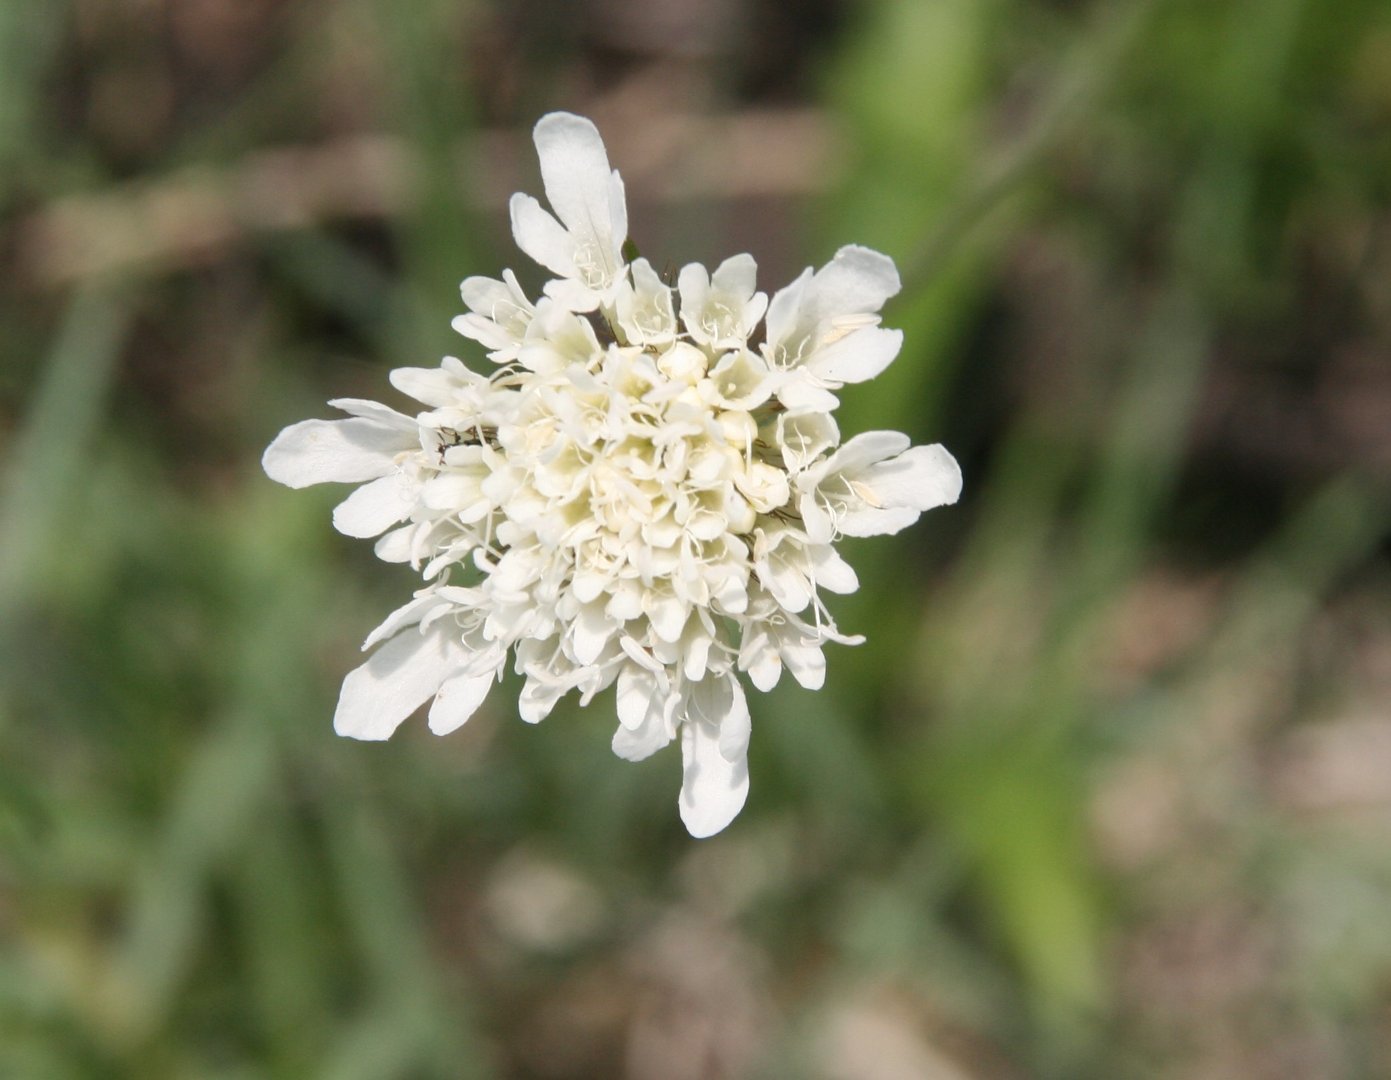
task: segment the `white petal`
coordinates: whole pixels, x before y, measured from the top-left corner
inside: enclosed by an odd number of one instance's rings
[[[525,298],[512,289],[509,282],[476,275],[463,279],[460,288],[461,298],[470,311],[476,313],[493,322],[505,321],[505,316],[511,314],[517,309],[524,309]]]
[[[762,319],[769,305],[769,299],[766,293],[756,291],[744,307],[744,326],[747,337]]]
[[[743,298],[749,298],[753,296],[756,286],[756,263],[752,254],[742,253],[730,257],[723,261],[710,278],[710,282],[714,289]]]
[[[675,735],[660,709],[655,709],[642,726],[634,730],[620,724],[615,733],[611,744],[613,752],[623,759],[636,762],[647,758],[670,743]]]
[[[903,335],[901,331],[868,326],[819,350],[808,364],[808,369],[821,378],[833,384],[858,383],[871,379],[886,369],[898,354],[902,345]]]
[[[738,615],[742,614],[747,610],[748,600],[746,571],[741,568],[739,572],[723,579],[712,590],[713,600],[723,614]]]
[[[381,646],[365,663],[348,674],[343,683],[334,719],[334,729],[340,735],[366,740],[388,739],[402,721],[435,693],[461,657],[462,647],[454,636],[439,629],[423,634],[408,628]]]
[[[473,505],[481,497],[481,478],[472,472],[461,472],[438,473],[424,483],[420,490],[421,501],[425,507],[438,510],[455,511]]]
[[[653,629],[659,639],[665,642],[674,643],[680,639],[688,614],[687,605],[675,596],[665,595],[649,592],[644,597],[644,608]]]
[[[554,217],[542,208],[534,197],[518,193],[513,195],[509,205],[514,238],[519,248],[539,264],[564,278],[574,275],[576,244],[574,239]]]
[[[702,838],[717,834],[740,812],[747,798],[749,780],[746,758],[731,763],[720,751],[718,732],[705,723],[688,721],[681,726],[683,762],[683,783],[678,802],[681,819],[693,837]]]
[[[869,465],[901,453],[911,445],[911,440],[904,434],[894,431],[871,431],[858,434],[841,446],[826,462],[821,476],[839,472],[853,477]]]
[[[764,403],[784,379],[781,373],[776,374],[770,371],[764,358],[753,352],[742,348],[724,355],[710,371],[711,381],[726,406],[742,410],[752,410]]]
[[[547,717],[568,687],[557,681],[547,682],[530,675],[518,697],[519,717],[528,724],[537,724]]]
[[[742,761],[746,755],[750,734],[750,714],[742,687],[733,675],[708,678],[689,686],[686,701],[687,708],[686,721],[704,724],[719,733],[718,743],[721,754],[731,762]]]
[[[670,295],[670,288],[646,258],[638,258],[630,266],[633,286],[638,294],[650,294],[655,296]]]
[[[440,687],[436,698],[428,714],[429,729],[437,735],[445,735],[459,728],[470,718],[486,697],[496,679],[494,671],[478,675],[461,675],[446,680]]]
[[[491,351],[514,350],[535,311],[510,270],[504,270],[502,281],[480,276],[471,276],[463,281],[460,288],[461,298],[470,310],[468,314],[457,316],[451,324],[456,331],[483,344]]]
[[[451,327],[458,333],[480,343],[490,351],[497,351],[518,345],[518,338],[505,330],[496,323],[478,314],[470,313],[456,316],[451,320]]]
[[[413,556],[413,541],[418,525],[409,524],[387,533],[379,538],[373,551],[380,560],[390,563],[403,563],[410,562]]]
[[[682,647],[685,653],[682,663],[682,671],[687,679],[699,680],[704,678],[707,671],[710,651],[713,644],[712,639],[702,631],[697,633],[683,635]],[[693,627],[699,624],[692,622]]]
[[[827,414],[806,414],[797,416],[780,416],[776,426],[776,442],[781,446],[783,458],[789,469],[795,471],[805,470],[818,455],[837,444],[839,440],[839,430],[833,418]]]
[[[849,507],[837,519],[838,530],[845,536],[860,537],[895,534],[918,521],[921,511],[907,507],[899,507],[878,509],[869,507]]]
[[[617,679],[616,700],[618,718],[622,726],[632,731],[638,730],[646,721],[657,697],[658,686],[655,674],[634,664],[626,664],[620,671]]]
[[[344,535],[360,538],[372,538],[409,516],[415,504],[415,492],[401,475],[391,474],[372,481],[360,487],[333,510],[333,526]]]
[[[602,301],[601,295],[576,280],[564,279],[552,279],[544,287],[545,296],[567,311],[577,313],[585,313],[595,310]]]
[[[790,411],[814,413],[830,413],[839,406],[839,399],[821,384],[819,379],[806,368],[798,367],[789,372],[790,377],[776,388],[776,396]]]
[[[888,507],[908,507],[921,511],[956,503],[962,490],[962,475],[958,464],[952,455],[940,444],[913,447],[892,459],[874,464],[856,478],[873,491],[882,505]]]
[[[832,260],[817,273],[814,287],[817,318],[841,314],[878,312],[887,299],[898,293],[902,285],[892,258],[862,246],[851,245],[840,248]]]
[[[803,526],[808,538],[812,543],[820,545],[829,544],[835,537],[836,525],[814,491],[807,491],[801,495],[798,506],[803,522]]]
[[[771,559],[764,563],[756,564],[756,573],[763,586],[781,607],[790,612],[799,612],[805,609],[812,600],[812,592],[805,574],[798,568],[787,561]]]
[[[378,402],[361,399],[340,398],[328,401],[329,405],[353,416],[375,421],[385,427],[414,433],[417,427],[416,420]]]
[[[628,236],[628,226],[625,185],[618,171],[613,169],[610,176],[609,197],[609,217],[615,261],[621,265],[622,259],[621,249]]]
[[[616,286],[615,305],[619,324],[629,344],[647,346],[671,342],[677,331],[670,288],[645,259],[639,258],[630,265],[631,285],[626,278],[620,278]],[[701,355],[700,362],[703,371],[706,359]]]
[[[575,660],[581,665],[592,665],[603,651],[613,633],[618,629],[617,624],[608,619],[601,604],[583,605],[573,623],[573,644]]]
[[[609,575],[591,566],[582,564],[575,569],[571,584],[571,591],[576,599],[583,604],[590,604],[604,594],[610,583]]]
[[[782,652],[782,660],[798,683],[803,687],[810,690],[818,690],[824,685],[826,665],[824,656],[819,646],[811,645],[784,645]]]
[[[631,579],[620,579],[613,587],[605,608],[606,614],[620,622],[638,618],[642,613],[644,591],[638,583]]]
[[[771,648],[765,647],[752,654],[746,671],[750,679],[759,690],[766,693],[772,690],[778,684],[783,666],[779,654]]]
[[[600,133],[590,120],[570,113],[556,112],[542,117],[535,127],[534,134],[546,196],[559,219],[570,231],[598,241],[612,257],[611,271],[617,269],[617,254],[626,233],[626,221],[613,221],[615,209],[623,213],[621,200],[614,206],[614,178]]]
[[[364,652],[378,642],[392,636],[406,627],[415,625],[436,608],[447,604],[435,592],[431,591],[418,596],[394,611],[376,628],[366,638],[361,648]]]
[[[803,299],[813,275],[812,268],[806,268],[802,274],[791,283],[775,293],[768,307],[766,317],[766,340],[770,346],[777,346],[795,329],[799,312]]]
[[[855,570],[830,545],[818,545],[809,550],[813,565],[814,576],[818,586],[840,595],[847,595],[857,591],[859,584]]]
[[[358,483],[384,476],[395,468],[395,454],[420,445],[416,435],[367,419],[354,418],[334,421],[307,420],[285,428],[268,447],[262,458],[262,466],[270,478],[289,487],[298,488],[326,482]]]
[[[707,338],[699,324],[701,315],[710,287],[710,279],[705,267],[697,263],[691,263],[683,267],[679,273],[677,283],[680,300],[682,321],[695,338],[702,341]]]
[[[404,367],[391,370],[389,380],[394,387],[415,400],[433,407],[453,406],[460,403],[460,392],[459,379],[451,373],[439,368],[422,368]]]

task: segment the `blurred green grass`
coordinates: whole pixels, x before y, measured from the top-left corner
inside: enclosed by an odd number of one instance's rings
[[[905,1076],[1376,1077],[1391,1073],[1391,859],[1384,838],[1391,614],[1387,441],[1358,417],[1390,416],[1391,14],[1375,0],[1171,0],[1105,5],[999,0],[694,8],[674,29],[621,2],[565,8],[351,2],[191,6],[72,2],[0,9],[0,350],[0,688],[0,1074],[21,1077]],[[887,314],[909,343],[885,377],[846,394],[845,429],[897,428],[956,449],[967,470],[964,502],[901,536],[851,548],[864,587],[835,610],[868,644],[833,654],[824,693],[785,687],[756,702],[751,806],[722,837],[693,845],[675,822],[671,758],[630,766],[609,755],[610,707],[561,710],[538,731],[517,723],[502,692],[460,734],[438,741],[413,725],[387,745],[352,745],[331,736],[332,700],[361,640],[410,580],[328,529],[333,493],[277,490],[256,466],[268,438],[334,396],[382,396],[386,370],[464,350],[448,329],[458,279],[520,261],[497,246],[502,198],[467,179],[526,172],[525,130],[538,112],[559,106],[597,114],[621,170],[685,115],[806,110],[836,166],[781,193],[662,194],[660,167],[630,187],[635,232],[746,247],[776,276],[855,241],[892,253],[909,283]],[[363,134],[388,136],[400,172],[354,174],[369,210],[277,215],[231,182],[241,164],[285,145],[328,148]],[[58,211],[95,197],[102,213],[63,219]],[[131,248],[120,206],[146,226]],[[710,253],[644,251],[659,264]]]

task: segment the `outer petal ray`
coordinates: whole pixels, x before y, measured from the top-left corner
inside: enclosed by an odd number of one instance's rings
[[[739,813],[748,797],[749,780],[746,757],[741,756],[732,761],[721,752],[719,727],[707,719],[692,719],[689,715],[680,730],[683,759],[683,783],[678,803],[681,818],[691,835],[699,838],[708,837],[722,830]]]
[[[360,487],[334,509],[333,522],[336,529],[346,535],[358,538],[373,538],[408,517],[416,504],[416,494],[400,476],[389,474],[367,483]]]
[[[372,420],[354,418],[339,421],[309,420],[288,427],[269,445],[262,458],[263,470],[274,480],[294,489],[327,482],[357,483],[378,478],[394,470],[395,455],[416,445],[416,437]]]
[[[454,638],[439,629],[422,634],[408,628],[385,643],[362,665],[350,672],[343,683],[334,720],[335,731],[339,734],[362,740],[383,740],[389,738],[404,719],[436,693],[454,665],[461,660],[462,648]]]

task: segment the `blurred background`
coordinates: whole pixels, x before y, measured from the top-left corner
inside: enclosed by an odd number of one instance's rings
[[[0,1076],[20,1078],[549,1078],[902,1080],[1391,1077],[1391,9],[1381,0],[418,0],[2,0],[0,31]],[[827,689],[754,695],[753,794],[741,818],[714,840],[690,841],[676,817],[677,752],[633,766],[611,756],[612,696],[527,728],[509,683],[459,734],[437,740],[415,719],[390,744],[354,744],[331,734],[332,705],[364,635],[415,585],[328,525],[341,489],[287,492],[259,472],[259,453],[280,428],[349,395],[406,405],[385,383],[389,368],[479,354],[448,328],[464,275],[533,270],[511,246],[504,201],[514,189],[540,193],[529,127],[555,107],[593,116],[629,186],[633,239],[658,268],[752,251],[768,291],[852,241],[892,253],[906,278],[886,317],[908,337],[888,374],[844,393],[844,429],[896,428],[952,448],[967,475],[964,499],[897,537],[851,543],[863,590],[834,604],[841,626],[869,643],[831,650]]]

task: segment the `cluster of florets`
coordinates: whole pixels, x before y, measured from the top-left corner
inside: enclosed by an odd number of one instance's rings
[[[890,258],[853,246],[769,298],[756,289],[754,258],[735,255],[712,272],[688,264],[671,285],[628,248],[623,186],[589,120],[552,113],[534,131],[552,216],[528,195],[514,195],[510,210],[518,247],[556,276],[532,302],[509,270],[501,280],[468,277],[455,329],[483,345],[494,368],[483,375],[448,357],[438,368],[393,370],[392,385],[426,407],[413,417],[365,400],[334,401],[350,418],[293,424],[269,446],[263,462],[270,477],[294,487],[330,481],[362,484],[333,513],[343,534],[377,539],[377,556],[419,569],[426,585],[369,636],[364,647],[381,646],[344,681],[334,725],[339,734],[381,740],[427,700],[430,729],[441,735],[463,725],[503,673],[509,651],[525,680],[519,703],[522,719],[537,723],[572,689],[585,702],[617,683],[616,754],[638,761],[680,737],[684,763],[680,816],[698,837],[722,830],[746,800],[750,716],[738,673],[766,692],[786,669],[807,689],[823,685],[825,642],[858,643],[838,632],[819,592],[852,593],[857,577],[833,547],[836,538],[897,532],[929,508],[956,501],[961,474],[942,446],[911,447],[903,434],[873,431],[842,443],[833,413],[841,386],[875,376],[899,353],[901,333],[879,326],[879,309],[900,287]]]

